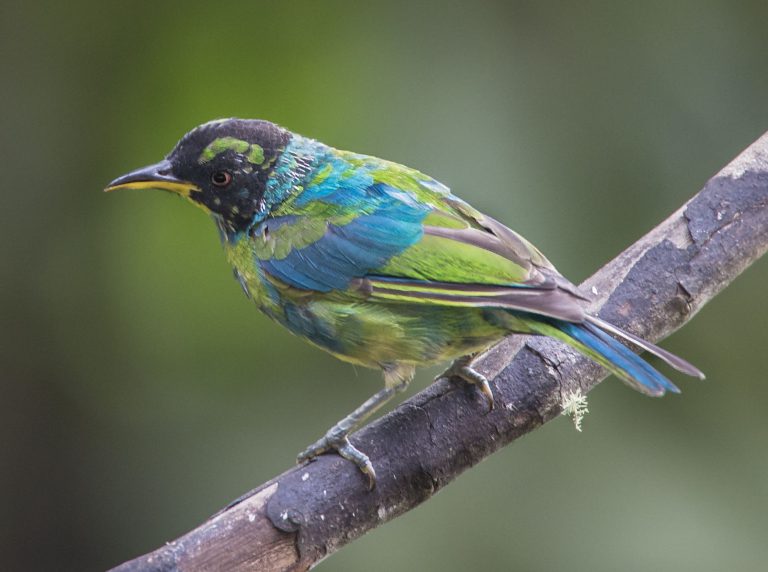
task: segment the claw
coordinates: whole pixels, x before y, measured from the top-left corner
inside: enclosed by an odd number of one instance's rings
[[[346,435],[332,435],[331,431],[306,449],[297,456],[297,463],[301,463],[306,461],[310,461],[322,454],[334,451],[344,458],[354,463],[363,474],[367,477],[369,490],[374,490],[376,483],[376,474],[369,457],[353,446],[349,441]]]
[[[376,474],[369,457],[353,446],[345,436],[343,440],[336,449],[339,455],[354,463],[363,474],[367,476],[368,480],[368,486],[369,490],[373,490],[376,485]]]
[[[472,368],[469,364],[472,358],[465,356],[454,361],[454,362],[442,377],[457,377],[468,383],[477,387],[484,396],[488,404],[488,412],[494,410],[495,402],[493,393],[487,378]]]

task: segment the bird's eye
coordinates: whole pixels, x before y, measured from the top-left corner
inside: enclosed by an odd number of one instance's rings
[[[217,171],[211,176],[211,180],[214,185],[220,187],[224,187],[230,184],[232,180],[232,175],[227,171]]]

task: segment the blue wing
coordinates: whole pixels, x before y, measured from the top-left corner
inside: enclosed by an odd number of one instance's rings
[[[286,236],[297,237],[301,248],[291,248],[284,257],[272,256],[259,263],[267,273],[288,285],[301,289],[325,292],[346,288],[353,279],[363,277],[420,240],[423,233],[422,221],[432,209],[415,201],[404,201],[394,198],[391,193],[402,194],[397,189],[383,184],[374,184],[366,189],[366,194],[360,197],[369,203],[361,211],[370,213],[355,215],[351,220],[343,208],[339,210],[340,214],[329,217],[323,235],[305,246],[301,240],[303,227],[309,224],[303,216],[287,215],[266,220],[256,230],[255,235],[270,236],[287,224],[294,230],[284,232]]]

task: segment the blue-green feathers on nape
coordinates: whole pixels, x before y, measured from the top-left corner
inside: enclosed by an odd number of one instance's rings
[[[513,231],[454,196],[445,186],[416,170],[370,156],[341,151],[264,121],[232,119],[208,123],[187,134],[164,161],[117,179],[109,188],[159,188],[182,194],[211,214],[221,232],[225,250],[241,284],[265,313],[300,336],[344,360],[384,371],[387,389],[409,380],[415,366],[471,355],[512,332],[552,336],[567,343],[604,366],[635,389],[654,397],[678,388],[614,338],[612,334],[653,353],[683,373],[703,377],[700,371],[680,358],[584,313],[584,298],[533,245]],[[329,447],[345,451],[362,467],[365,459],[330,433],[310,450],[310,456]],[[462,361],[453,370],[472,383],[483,383]],[[345,428],[361,421],[346,419]]]

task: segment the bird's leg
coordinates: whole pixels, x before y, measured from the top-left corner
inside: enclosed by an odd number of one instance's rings
[[[494,396],[487,378],[475,370],[470,365],[474,355],[466,355],[456,359],[446,371],[437,378],[447,378],[456,377],[468,383],[477,387],[485,397],[490,411],[494,409]]]
[[[351,431],[387,402],[397,393],[406,389],[414,374],[414,367],[400,364],[382,366],[385,382],[385,388],[377,392],[351,413],[342,419],[329,429],[324,436],[298,455],[297,459],[299,463],[312,459],[324,453],[335,450],[339,455],[352,462],[368,477],[369,489],[374,489],[376,481],[376,474],[369,457],[349,443],[348,435]]]
[[[298,455],[297,462],[310,460],[324,453],[335,450],[338,454],[356,464],[361,471],[368,477],[371,490],[375,485],[375,472],[368,456],[363,453],[351,444],[347,436],[350,431],[376,410],[387,402],[397,391],[393,388],[384,388],[373,395],[351,413],[342,419],[327,431],[325,435]]]

